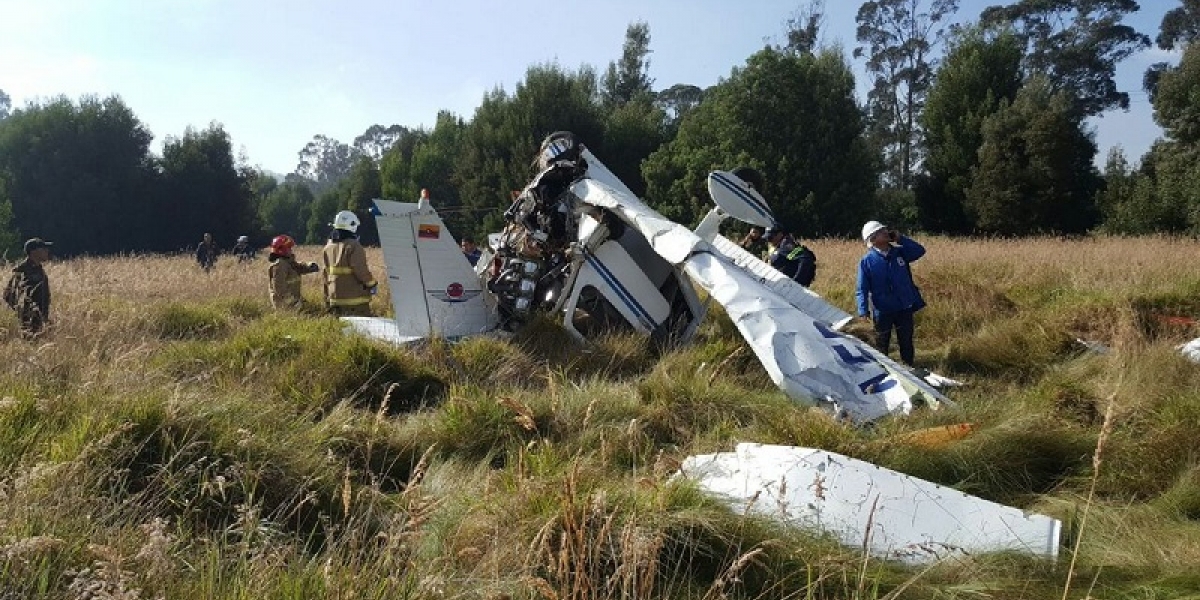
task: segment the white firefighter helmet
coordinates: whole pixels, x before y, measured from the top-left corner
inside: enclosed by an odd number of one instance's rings
[[[360,224],[358,217],[352,211],[344,210],[337,213],[334,219],[333,224],[334,229],[338,229],[348,231],[355,234]]]
[[[872,220],[863,225],[862,232],[862,240],[868,244],[869,244],[873,235],[881,230],[886,229],[886,226],[879,222]]]

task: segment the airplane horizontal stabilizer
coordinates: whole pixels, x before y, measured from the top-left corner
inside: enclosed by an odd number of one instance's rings
[[[870,555],[912,563],[931,563],[949,556],[968,556],[984,552],[1014,551],[1052,559],[1058,556],[1062,526],[1059,520],[990,501],[870,463],[831,452],[810,448],[742,443],[732,452],[690,456],[683,461],[679,474],[697,482],[700,488],[725,500],[732,510],[761,514],[792,525],[827,532],[848,546],[865,549]]]

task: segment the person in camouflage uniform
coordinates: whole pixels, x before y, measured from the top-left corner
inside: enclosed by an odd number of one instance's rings
[[[14,268],[4,290],[4,300],[9,307],[16,311],[23,336],[27,338],[36,337],[42,333],[49,322],[51,296],[49,280],[42,265],[49,261],[51,242],[38,238],[33,238],[25,242],[24,249],[27,257]]]

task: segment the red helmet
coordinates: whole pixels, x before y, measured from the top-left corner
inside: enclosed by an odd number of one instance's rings
[[[295,243],[293,239],[287,235],[279,235],[272,240],[270,247],[273,253],[282,256],[290,256]]]

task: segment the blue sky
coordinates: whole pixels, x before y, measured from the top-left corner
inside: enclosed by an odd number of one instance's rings
[[[156,136],[156,150],[164,137],[221,122],[249,163],[280,173],[293,171],[299,150],[317,133],[350,142],[372,124],[432,125],[438,109],[449,109],[469,119],[485,91],[499,85],[511,91],[531,64],[552,61],[570,69],[587,63],[601,70],[619,55],[627,24],[643,19],[651,26],[651,72],[657,90],[678,83],[711,86],[768,42],[779,41],[785,22],[807,0],[597,0],[590,2],[359,0],[324,1],[310,0],[0,0],[0,86],[19,108],[32,98],[119,94]],[[1144,68],[1157,61],[1177,62],[1178,57],[1153,49],[1130,58],[1119,69],[1118,84],[1133,97],[1130,112],[1113,111],[1094,121],[1101,162],[1110,147],[1119,143],[1133,159],[1141,156],[1160,132],[1140,83]],[[857,1],[828,0],[823,41],[853,50]],[[1164,13],[1179,0],[1141,0],[1142,11],[1128,22],[1153,38]],[[957,20],[974,20],[990,0],[962,0]]]

